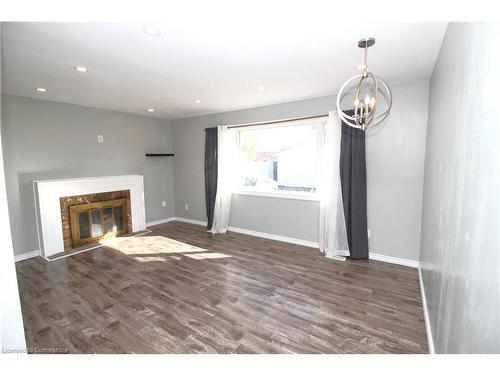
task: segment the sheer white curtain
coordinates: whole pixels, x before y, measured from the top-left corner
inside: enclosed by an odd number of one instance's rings
[[[234,179],[235,173],[234,166],[234,162],[236,158],[237,132],[231,129],[227,126],[218,126],[218,165],[217,188],[214,210],[213,223],[210,233],[225,233],[228,227],[230,212],[231,200],[234,184]]]
[[[334,258],[345,259],[343,257],[349,256],[349,250],[342,198],[340,175],[341,128],[340,120],[336,112],[329,112],[328,120],[324,127],[323,132],[322,143],[320,146],[320,176],[318,190],[320,197],[319,243],[320,249],[327,257]]]

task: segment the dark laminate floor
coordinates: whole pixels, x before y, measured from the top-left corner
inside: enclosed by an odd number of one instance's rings
[[[340,262],[324,258],[318,250],[234,233],[213,237],[199,226],[175,222],[153,227],[150,234],[121,241],[113,247],[104,247],[51,262],[36,258],[16,263],[28,346],[42,348],[60,348],[64,351],[90,353],[127,352],[146,353],[424,353],[428,351],[417,273],[415,269],[373,261],[354,261]]]

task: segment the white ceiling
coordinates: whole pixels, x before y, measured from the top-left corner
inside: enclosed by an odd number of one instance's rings
[[[2,92],[12,94],[142,115],[170,119],[264,105],[335,94],[346,79],[357,73],[355,66],[362,62],[362,52],[357,46],[357,40],[371,35],[378,41],[369,51],[369,69],[387,80],[390,85],[429,81],[447,24],[443,23],[368,24],[354,25],[338,22],[333,16],[325,20],[319,13],[317,18],[306,17],[302,19],[234,17],[228,20],[198,17],[195,23],[171,17],[166,25],[155,25],[163,33],[159,36],[148,36],[143,31],[144,24],[103,23],[2,23]],[[86,73],[78,73],[73,68],[77,65],[84,65],[90,70]],[[48,92],[42,94],[35,91],[35,87],[46,87]],[[147,108],[156,108],[153,113],[146,112]],[[195,104],[194,99],[202,99],[200,104]],[[257,90],[258,86],[265,86],[263,91]]]

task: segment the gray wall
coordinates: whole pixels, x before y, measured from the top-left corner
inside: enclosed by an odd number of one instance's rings
[[[498,91],[500,56],[497,47],[500,41],[500,26],[489,24],[466,24],[454,23],[449,25],[431,81],[426,152],[424,196],[421,251],[421,265],[435,351],[439,353],[500,353],[500,347],[500,193],[500,146],[500,113],[498,109]]]
[[[374,253],[414,260],[418,260],[419,253],[424,157],[428,95],[428,83],[394,87],[394,107],[388,120],[382,128],[367,137],[368,225],[371,230],[370,249]],[[314,99],[172,121],[174,125],[175,177],[175,210],[176,216],[205,221],[203,158],[204,146],[204,128],[212,126],[271,120],[326,113],[335,108],[335,96]],[[230,225],[237,227],[316,242],[318,241],[319,202],[240,195],[233,195]],[[185,211],[184,204],[189,204],[189,211]]]
[[[172,130],[170,125],[164,120],[41,100],[12,96],[2,95],[2,138],[7,189],[14,253],[19,254],[38,249],[33,198],[32,181],[38,179],[63,178],[131,174],[144,174],[146,221],[153,221],[174,215],[173,199],[173,158],[146,158],[144,154],[148,152],[172,152]],[[97,143],[97,134],[104,135],[104,144]],[[166,209],[161,206],[162,200],[167,202]]]
[[[0,345],[3,354],[11,350],[26,350],[26,346],[18,286],[11,239],[6,188],[5,186],[4,169],[1,144],[2,134],[0,126],[0,272],[2,283],[2,291],[0,294]],[[2,48],[0,35],[0,70],[1,72],[1,54]],[[0,106],[0,124],[1,126],[1,104]],[[0,34],[2,26],[0,22]]]

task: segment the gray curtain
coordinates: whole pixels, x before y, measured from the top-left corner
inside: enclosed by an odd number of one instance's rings
[[[353,128],[347,125],[343,121],[342,125],[340,167],[342,194],[348,241],[349,245],[350,257],[354,259],[368,259],[367,211],[366,169],[365,144],[365,132],[359,129]],[[353,112],[345,111],[352,116]]]
[[[207,230],[212,229],[214,209],[217,189],[217,183],[218,163],[217,159],[218,139],[218,128],[205,128],[205,159],[204,163],[205,179],[206,212],[207,220]]]

